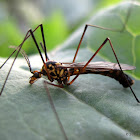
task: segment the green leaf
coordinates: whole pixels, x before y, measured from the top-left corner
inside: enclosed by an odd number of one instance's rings
[[[72,85],[62,89],[49,85],[48,85],[50,93],[61,121],[66,132],[68,139],[76,140],[78,139],[82,140],[89,139],[87,140],[118,139],[139,139],[140,135],[140,106],[136,101],[130,90],[131,89],[125,89],[115,80],[104,76],[88,74],[86,75],[80,75]],[[15,64],[12,70],[0,100],[0,139],[7,140],[21,140],[26,139],[30,140],[32,139],[36,140],[51,139],[63,139],[63,136],[60,130],[52,110],[43,84],[44,78],[42,78],[32,85],[29,85],[28,80],[32,75],[29,71],[26,63],[24,59],[17,59]],[[138,29],[134,29],[131,27],[133,16],[130,18],[125,31],[121,33],[101,30],[93,28],[89,28],[84,39],[76,60],[76,62],[81,62],[86,61],[91,57],[93,53],[102,43],[106,37],[110,37],[113,45],[120,61],[121,62],[129,64],[134,64],[133,59],[137,60],[139,56],[136,55],[138,52],[132,44],[133,35],[129,32],[139,33]],[[128,2],[120,5],[104,10],[97,14],[89,21],[86,22],[106,27],[117,29],[121,29],[123,25],[124,21],[129,5]],[[49,59],[62,62],[72,62],[74,54],[84,27],[84,25],[78,30],[58,49],[49,54]],[[114,57],[109,49],[109,44],[106,45],[98,56],[93,61],[108,60],[115,61]],[[38,70],[41,68],[42,64],[39,54],[29,58],[33,69]],[[12,61],[11,59],[0,71],[1,76],[0,79],[0,86],[1,88]],[[140,99],[139,89],[140,85],[140,81],[135,79],[135,83],[133,88],[139,99]],[[139,10],[139,5],[134,4],[133,12]],[[4,59],[0,58],[0,64],[4,63]],[[135,72],[135,77],[138,75]],[[133,55],[130,53],[137,53]],[[140,68],[138,64],[137,69]]]

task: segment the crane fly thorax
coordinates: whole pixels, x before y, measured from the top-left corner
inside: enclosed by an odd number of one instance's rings
[[[55,80],[59,81],[57,82],[61,84],[62,84],[63,81],[64,85],[67,81],[68,72],[67,68],[62,68],[61,65],[62,67],[62,63],[57,62],[53,61],[47,61],[43,66],[41,70],[41,73],[45,76],[47,76],[50,81],[53,82]]]

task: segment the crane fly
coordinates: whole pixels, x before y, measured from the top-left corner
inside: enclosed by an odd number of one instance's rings
[[[128,75],[123,72],[123,70],[132,70],[136,67],[125,64],[120,64],[112,44],[110,39],[106,38],[99,48],[97,50],[88,61],[89,62],[83,63],[85,62],[77,63],[75,62],[80,46],[84,37],[86,31],[89,26],[92,27],[100,28],[106,30],[113,30],[111,29],[105,28],[98,26],[87,24],[86,24],[82,35],[80,41],[73,59],[72,63],[63,63],[49,60],[46,47],[43,29],[43,25],[41,24],[35,28],[35,30],[30,29],[28,30],[24,39],[21,44],[17,47],[9,57],[2,65],[0,68],[2,68],[4,65],[13,54],[17,51],[16,55],[11,66],[3,85],[1,90],[0,95],[2,95],[3,90],[12,68],[17,57],[19,53],[22,53],[26,60],[30,71],[33,75],[30,79],[29,83],[32,84],[36,81],[43,76],[46,76],[50,82],[46,81],[46,83],[57,87],[64,88],[65,85],[68,86],[72,84],[75,81],[79,75],[84,74],[98,74],[106,76],[113,78],[119,82],[122,86],[126,88],[129,87],[135,98],[138,103],[140,102],[134,92],[131,86],[135,82]],[[43,63],[42,69],[38,72],[37,70],[33,71],[32,70],[29,59],[25,52],[22,50],[22,46],[29,36],[31,36],[32,37],[36,47],[37,47],[39,53]],[[118,63],[104,62],[91,62],[92,60],[108,41],[110,45],[117,62]],[[40,44],[45,54],[45,61],[44,59],[38,44],[34,35],[34,33],[39,27],[41,28],[41,32],[43,41],[43,45],[41,42]],[[70,77],[74,75],[75,76],[70,82]],[[57,84],[53,83],[53,81],[57,81],[59,83]]]

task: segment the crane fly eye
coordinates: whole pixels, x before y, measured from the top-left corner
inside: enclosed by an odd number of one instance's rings
[[[35,78],[40,78],[39,73],[37,72],[35,72],[34,75]]]

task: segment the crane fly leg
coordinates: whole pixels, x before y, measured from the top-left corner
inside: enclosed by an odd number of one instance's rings
[[[83,32],[80,40],[77,48],[73,59],[73,64],[75,62],[77,55],[81,45],[83,39],[88,27],[93,27],[105,30],[109,30],[115,32],[120,32],[123,30],[118,30],[114,29],[106,28],[100,26],[94,25],[86,24]],[[124,28],[124,27],[123,26],[123,28]]]
[[[0,97],[2,93],[6,83],[8,79],[9,75],[11,71],[15,61],[21,49],[24,42],[25,42],[27,35],[28,37],[29,32],[28,30],[23,41],[19,46],[18,49],[14,50],[16,51],[17,50],[18,51],[13,61],[8,73],[5,80],[1,90],[0,93]],[[3,64],[1,67],[2,69]],[[8,59],[7,58],[7,60],[8,60]],[[4,64],[5,64],[5,63],[4,62]]]
[[[54,105],[50,92],[49,91],[48,87],[47,87],[47,84],[50,84],[50,83],[48,83],[47,81],[44,81],[44,86],[46,90],[46,93],[47,93],[49,101],[50,102],[51,107],[53,111],[56,118],[56,119],[59,125],[61,131],[65,140],[68,140],[67,136],[63,126],[61,122],[57,112],[55,108],[55,105]],[[52,84],[51,84],[52,85]],[[56,85],[55,86],[56,86]]]
[[[2,68],[11,57],[12,55],[13,57],[13,55],[18,49],[18,47],[19,49],[21,45],[22,46],[25,41],[29,38],[31,34],[29,34],[29,30],[28,30],[23,41],[22,42],[11,54],[0,67],[0,70]],[[37,26],[33,31],[34,32],[41,26],[43,25],[41,24]]]
[[[61,88],[65,88],[64,87],[63,85],[58,85],[51,83],[47,81],[44,82],[46,83],[53,86]]]
[[[2,93],[6,83],[8,79],[10,73],[17,57],[20,52],[25,41],[26,41],[31,35],[35,43],[39,53],[42,59],[43,63],[45,63],[45,62],[42,55],[37,43],[33,33],[34,32],[40,27],[41,27],[41,31],[44,45],[44,49],[46,47],[45,42],[43,30],[43,28],[42,24],[38,25],[33,31],[30,29],[28,30],[22,42],[12,53],[5,62],[1,65],[0,70],[10,58],[17,50],[17,53],[14,59],[7,75],[5,79],[4,83],[0,92],[0,97]],[[29,61],[28,63],[29,59],[27,60],[26,58],[27,63],[29,67],[30,72],[33,73],[31,69],[31,67]],[[27,54],[26,56],[23,52],[24,57],[28,58],[27,57]],[[46,57],[47,59],[47,54]],[[46,52],[46,49],[45,50]]]
[[[104,42],[102,44],[93,55],[84,66],[82,69],[83,71],[86,67],[92,60],[103,47],[107,42],[108,40],[110,45],[110,46],[114,55],[117,62],[119,66],[120,70],[125,78],[126,81],[129,87],[135,98],[138,103],[140,103],[140,102],[134,92],[131,86],[130,85],[130,84],[127,78],[122,69],[119,61],[116,54],[110,39],[108,38],[106,38]],[[80,74],[79,72],[72,80],[72,81],[67,84],[70,85],[77,79],[77,78]]]
[[[73,64],[75,62],[79,49],[81,45],[83,39],[88,27],[92,27],[101,29],[105,30],[109,30],[115,32],[123,32],[125,30],[126,26],[127,23],[131,14],[131,13],[133,6],[134,5],[130,5],[128,9],[128,10],[125,21],[123,25],[122,29],[115,29],[107,28],[95,25],[87,24],[86,24],[83,32],[81,37],[77,48],[73,59]]]

